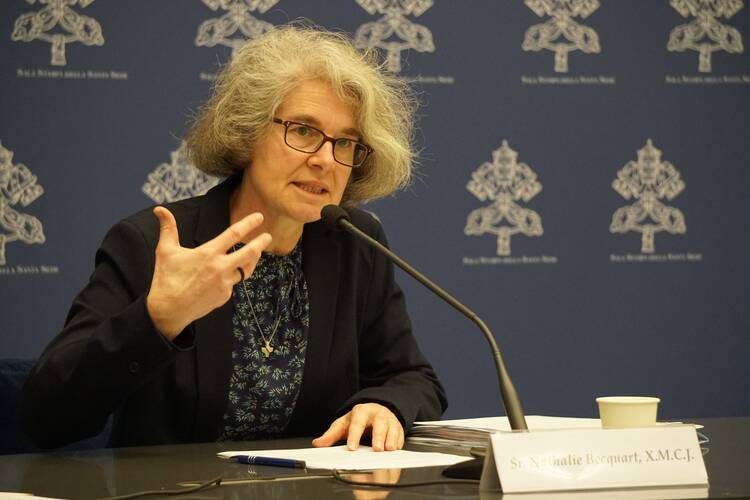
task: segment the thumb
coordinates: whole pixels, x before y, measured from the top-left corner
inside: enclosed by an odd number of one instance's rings
[[[154,207],[153,213],[159,221],[160,227],[159,241],[158,246],[179,246],[179,236],[176,221],[172,213],[167,209],[161,206]]]

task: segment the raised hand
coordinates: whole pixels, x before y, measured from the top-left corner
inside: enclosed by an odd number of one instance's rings
[[[237,269],[241,268],[246,277],[251,275],[263,251],[271,242],[270,234],[264,233],[247,242],[240,250],[227,254],[229,249],[259,227],[264,217],[259,213],[251,214],[232,225],[215,238],[194,249],[180,246],[176,222],[171,212],[163,207],[156,207],[153,212],[160,224],[159,242],[156,248],[155,268],[150,290],[146,302],[148,311],[158,331],[168,339],[173,340],[186,326],[227,302],[231,297],[233,285],[241,278]]]

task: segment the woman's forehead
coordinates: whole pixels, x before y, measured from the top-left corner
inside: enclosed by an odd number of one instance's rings
[[[332,127],[339,131],[358,131],[357,114],[353,99],[340,96],[335,90],[331,84],[323,80],[304,80],[293,87],[287,94],[277,109],[277,115],[286,120],[302,121],[311,125],[322,127]]]

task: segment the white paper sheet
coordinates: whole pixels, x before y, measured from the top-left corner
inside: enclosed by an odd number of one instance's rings
[[[360,446],[356,451],[349,451],[344,445],[326,448],[306,448],[302,449],[226,451],[218,454],[221,458],[229,458],[236,455],[258,456],[302,460],[306,462],[307,468],[320,469],[365,470],[399,468],[409,468],[431,466],[446,466],[472,459],[470,457],[434,452],[427,453],[402,450],[374,452],[369,446]]]
[[[560,429],[600,427],[600,420],[596,418],[563,417],[530,415],[525,417],[529,430],[549,430]],[[463,419],[451,420],[431,421],[415,422],[415,425],[442,426],[447,426],[494,431],[510,431],[511,429],[507,416],[501,417],[487,417]]]
[[[29,493],[13,492],[0,492],[0,500],[57,500],[57,499],[46,497],[39,497]]]
[[[532,415],[525,417],[529,430],[554,430],[590,428],[601,428],[601,421],[597,418],[569,417],[547,416]],[[492,431],[510,431],[511,429],[507,416],[499,417],[484,417],[463,419],[415,422],[415,425],[445,427],[450,427]],[[669,422],[657,422],[657,425],[669,425],[683,423],[676,421]],[[699,424],[691,424],[698,430],[704,427]]]

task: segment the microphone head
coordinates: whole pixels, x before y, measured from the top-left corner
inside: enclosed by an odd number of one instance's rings
[[[336,230],[341,230],[339,223],[342,220],[350,221],[350,218],[348,214],[344,209],[337,205],[329,204],[322,208],[321,217],[322,221],[328,228]]]

